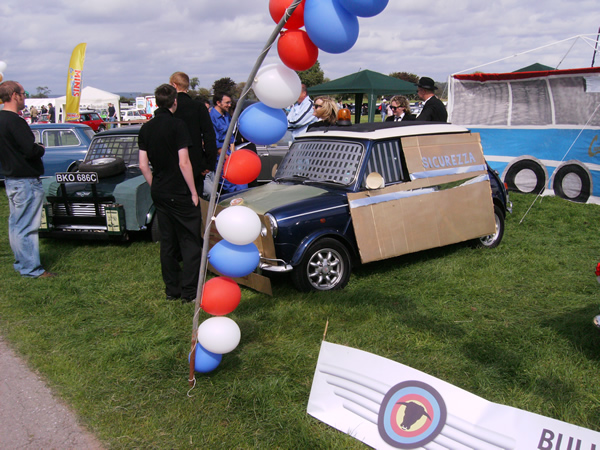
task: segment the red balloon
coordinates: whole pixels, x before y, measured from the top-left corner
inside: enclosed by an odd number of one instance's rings
[[[257,154],[250,150],[246,149],[241,149],[232,152],[225,162],[223,173],[223,178],[232,183],[240,185],[249,183],[257,179],[261,169],[261,161]]]
[[[201,306],[203,310],[210,314],[217,316],[225,315],[231,313],[239,305],[241,298],[241,289],[235,281],[227,277],[221,276],[213,278],[205,283],[203,295],[201,301]]]
[[[278,41],[277,47],[280,59],[286,66],[296,71],[302,71],[307,70],[313,66],[317,60],[319,52],[318,48],[310,39],[305,30],[288,30],[282,33]]]
[[[292,4],[293,0],[270,0],[269,7],[270,15],[276,23],[279,23],[287,8]],[[296,8],[284,26],[287,29],[297,29],[304,26],[304,0],[296,7]]]

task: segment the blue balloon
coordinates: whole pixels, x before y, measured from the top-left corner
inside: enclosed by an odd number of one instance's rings
[[[350,13],[360,17],[372,17],[382,12],[388,4],[389,0],[338,0],[341,5]]]
[[[195,354],[195,372],[203,373],[207,373],[212,371],[216,369],[220,363],[223,355],[219,354],[213,353],[205,349],[197,342]],[[191,357],[191,352],[188,356],[188,363]]]
[[[306,0],[305,4],[304,13],[305,28],[312,42],[320,49],[326,52],[335,54],[342,53],[350,49],[354,45],[358,38],[359,32],[359,27],[358,18],[342,7],[338,0]]]
[[[209,261],[217,271],[224,275],[232,278],[243,277],[253,272],[260,262],[260,255],[258,249],[254,243],[243,245],[235,245],[225,240],[221,240],[209,251],[208,258]]]
[[[248,140],[258,145],[269,145],[277,143],[285,135],[288,126],[286,114],[282,109],[276,109],[259,102],[250,106],[243,111],[239,118],[239,129],[242,135]]]

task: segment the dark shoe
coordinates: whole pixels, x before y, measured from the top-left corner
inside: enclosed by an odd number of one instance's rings
[[[172,300],[170,301],[176,300],[180,300],[180,298],[181,297],[177,296],[166,295],[166,300]]]
[[[195,301],[195,298],[188,298],[182,297],[181,299],[182,303],[190,303]]]
[[[56,275],[58,274],[47,271],[45,271],[37,278],[52,278],[58,276]]]

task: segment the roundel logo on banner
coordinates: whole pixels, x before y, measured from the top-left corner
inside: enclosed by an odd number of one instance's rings
[[[447,411],[444,400],[436,390],[427,384],[419,381],[405,381],[396,385],[389,390],[381,403],[378,419],[378,427],[380,435],[386,443],[394,447],[404,449],[413,449],[421,447],[430,442],[440,433],[446,423]]]

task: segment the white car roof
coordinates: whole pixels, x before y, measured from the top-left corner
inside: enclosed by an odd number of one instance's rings
[[[394,123],[389,124],[364,124],[345,127],[337,126],[317,128],[298,136],[298,139],[313,137],[332,137],[375,140],[398,137],[437,134],[460,133],[470,132],[467,128],[451,124],[438,123],[424,124],[425,123],[400,126],[389,126]],[[370,127],[360,126],[362,125],[371,125]],[[381,127],[377,129],[377,125]]]

